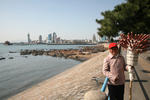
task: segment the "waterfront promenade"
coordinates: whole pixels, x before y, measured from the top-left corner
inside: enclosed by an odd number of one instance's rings
[[[145,53],[141,55],[140,56],[138,60],[138,64],[139,65],[135,66],[135,79],[133,83],[132,94],[133,94],[132,96],[132,100],[150,100],[150,61],[146,60],[146,57],[149,56],[150,56],[150,52],[146,52],[148,53]],[[126,73],[126,78],[125,93],[125,100],[129,100],[129,82],[128,73]]]
[[[99,90],[101,87],[101,83],[99,87],[98,87],[95,81],[91,80],[93,76],[104,78],[104,77],[101,71],[103,63],[103,59],[108,55],[108,51],[104,52],[101,52],[97,54],[98,55],[94,57],[60,74],[55,76],[54,77],[36,85],[31,88],[24,91],[8,99],[9,100],[83,100],[84,95],[87,91],[92,90]],[[141,56],[140,55],[138,67],[137,65],[136,68],[136,77],[134,82],[133,83],[133,95],[132,100],[149,100],[150,94],[150,86],[149,88],[150,80],[150,67],[149,69],[150,63],[146,60]],[[128,73],[126,72],[125,100],[129,100],[129,84]]]
[[[100,52],[94,57],[72,68],[67,70],[66,71],[55,76],[47,80],[36,85],[31,88],[24,91],[8,99],[9,100],[83,100],[84,95],[87,91],[92,90],[99,89],[95,81],[92,80],[93,75],[94,76],[99,77],[103,77],[102,72],[102,67],[104,56],[105,58],[108,53],[108,51],[104,52]]]

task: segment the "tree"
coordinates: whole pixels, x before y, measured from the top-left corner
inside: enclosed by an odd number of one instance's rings
[[[118,28],[113,24],[116,24],[115,18],[115,14],[117,14],[111,11],[106,11],[104,12],[100,13],[104,16],[104,19],[100,20],[95,19],[97,20],[95,21],[101,25],[101,28],[98,28],[99,31],[98,32],[99,35],[102,36],[107,36],[109,40],[112,35],[113,37],[119,34],[115,34],[118,32]]]
[[[119,30],[126,34],[127,33],[132,31],[134,33],[143,33],[147,34],[150,30],[150,2],[149,0],[128,0],[127,3],[121,4],[122,5],[117,5],[114,9],[115,12],[118,12],[119,15],[117,16],[118,18],[117,17],[118,26]]]
[[[11,45],[13,44],[8,41],[5,41],[4,44],[7,45]]]
[[[138,33],[136,34],[143,33],[148,34],[148,32],[150,32],[150,0],[127,0],[127,2],[116,6],[114,8],[112,11],[106,11],[101,13],[103,17],[105,18],[100,20],[96,19],[97,24],[98,23],[102,27],[98,28],[98,33],[100,36],[104,36],[104,35],[109,37],[113,36],[111,37],[117,36],[120,31],[126,34],[129,32]]]

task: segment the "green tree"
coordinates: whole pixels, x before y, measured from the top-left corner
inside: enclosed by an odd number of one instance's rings
[[[112,35],[113,37],[117,35],[116,33],[118,32],[118,28],[113,24],[116,24],[115,15],[115,14],[117,14],[112,11],[106,11],[101,13],[104,17],[104,19],[100,20],[96,19],[96,22],[100,24],[101,26],[102,27],[98,28],[98,34],[101,36],[107,36],[109,40]]]
[[[106,11],[101,13],[104,18],[105,19],[99,19],[101,20],[96,19],[96,21],[99,25],[100,23],[100,28],[98,28],[98,33],[100,36],[104,36],[104,35],[109,37],[113,36],[111,37],[117,36],[120,31],[126,34],[129,32],[138,33],[136,34],[143,33],[148,34],[150,31],[150,0],[127,0],[126,3],[123,3],[114,7],[115,8],[111,11]]]

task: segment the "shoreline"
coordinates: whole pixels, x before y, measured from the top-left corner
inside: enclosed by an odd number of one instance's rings
[[[62,44],[50,43],[37,43],[33,44],[25,43],[11,43],[11,45],[23,45],[21,46],[26,45],[97,45],[99,43],[88,43],[74,44],[66,43]],[[1,44],[6,45],[4,43],[0,43]]]
[[[82,64],[77,65],[72,68],[68,69],[65,71],[53,77],[38,84],[18,94],[14,96],[9,98],[8,100],[30,100],[28,99],[37,100],[83,100],[84,95],[87,91],[92,90],[99,90],[101,85],[102,85],[101,82],[99,86],[97,86],[97,84],[95,81],[91,80],[93,76],[94,77],[104,78],[104,77],[101,71],[103,60],[108,54],[108,50],[104,52],[102,52],[96,53],[96,55],[90,59],[86,61],[81,63]],[[147,71],[149,68],[146,67]],[[147,60],[143,59],[146,61],[149,61]],[[144,54],[147,55],[147,54],[148,53]],[[140,58],[142,58],[141,55]],[[150,75],[149,73],[148,75]]]
[[[21,50],[20,53],[20,55],[30,55],[32,54],[33,56],[42,55],[50,56],[55,57],[59,57],[63,58],[61,57],[68,59],[66,58],[72,59],[83,62],[84,61],[85,61],[95,56],[97,54],[95,53],[102,52],[103,52],[107,50],[104,46],[105,45],[98,45],[96,46],[88,46],[82,47],[78,49],[59,49],[43,50],[27,50],[29,49],[25,50]]]
[[[108,53],[108,51],[104,51],[106,52],[100,52],[96,54],[96,56],[88,60],[67,70],[53,77],[38,84],[18,94],[14,96],[9,98],[8,100],[30,100],[28,99],[36,100],[40,100],[44,99],[47,100],[57,100],[55,99],[64,100],[83,100],[83,97],[86,92],[92,89],[93,90],[100,88],[98,87],[96,82],[92,80],[92,77],[103,77],[101,70],[102,62],[103,64],[103,59]],[[40,98],[42,99],[39,99]]]
[[[92,53],[89,55],[89,54],[84,54],[81,56],[85,58],[88,58],[84,60],[86,62],[86,60],[90,59],[91,58],[98,55],[98,54],[104,53],[104,52],[99,52],[97,53],[97,52],[96,53]],[[71,53],[74,53],[72,52],[72,49],[69,49],[69,50]],[[73,59],[73,58],[67,57],[68,59]],[[51,77],[50,79],[56,76]],[[70,70],[70,68],[66,70]],[[35,86],[31,86],[31,88]],[[83,51],[86,51],[83,49]],[[74,59],[74,60],[77,60],[77,59]],[[40,83],[37,83],[37,84],[40,84]],[[56,52],[57,50],[55,49]],[[95,83],[95,81],[93,81]],[[83,60],[82,61],[80,60],[82,62]],[[46,79],[49,80],[49,79]],[[74,66],[74,67],[76,67]],[[87,49],[86,49],[87,50]],[[64,51],[64,50],[63,50]],[[67,51],[67,50],[66,50]],[[40,52],[40,51],[39,51]],[[83,52],[82,52],[83,53]],[[32,53],[31,54],[32,54]],[[36,55],[35,56],[36,56]],[[56,56],[55,56],[56,57]],[[64,58],[65,58],[65,57]],[[71,69],[72,69],[72,68]],[[63,72],[62,72],[63,73]],[[57,75],[56,75],[57,76]],[[41,82],[42,83],[42,82]],[[97,83],[96,83],[97,84]],[[36,85],[35,85],[36,86]],[[29,88],[30,89],[30,88]],[[27,89],[28,90],[28,89]],[[25,91],[26,91],[26,90]],[[22,92],[22,91],[21,91]],[[17,94],[18,94],[18,93]]]

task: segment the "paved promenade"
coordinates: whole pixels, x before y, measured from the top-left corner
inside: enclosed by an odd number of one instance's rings
[[[80,64],[75,67],[68,70],[50,79],[38,84],[37,85],[18,94],[17,95],[10,98],[8,99],[11,100],[83,100],[83,97],[86,92],[90,90],[100,89],[102,87],[97,87],[97,84],[90,79],[94,76],[99,77],[104,77],[102,74],[101,70],[103,63],[103,59],[108,55],[108,51],[106,51],[106,52],[98,54],[97,56],[87,61]],[[138,66],[134,67],[136,68],[136,77],[133,83],[132,94],[133,94],[132,99],[133,100],[150,100],[150,63],[141,57],[140,56]],[[129,83],[128,74],[126,71],[125,95],[125,100],[129,100]]]
[[[135,68],[136,69],[135,72],[136,76],[134,81],[133,84],[132,92],[133,96],[132,95],[132,100],[150,100],[150,63],[143,58],[143,54],[142,56],[140,56],[138,63],[137,67],[136,65]],[[126,73],[126,78],[125,93],[125,100],[129,100],[129,84],[128,73]]]
[[[63,72],[47,80],[36,85],[31,88],[24,91],[8,99],[9,100],[84,100],[83,98],[85,93],[90,90],[99,90],[100,92],[100,87],[97,86],[96,82],[92,80],[92,77],[103,77],[102,71],[103,59],[108,55],[108,51],[104,52],[101,52],[97,54],[98,55],[78,65]]]

